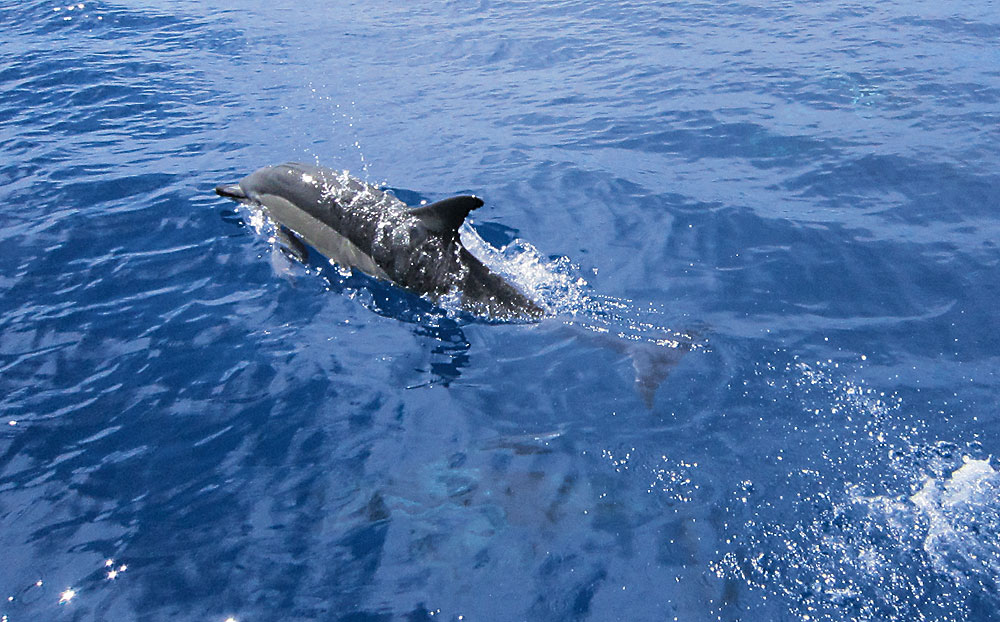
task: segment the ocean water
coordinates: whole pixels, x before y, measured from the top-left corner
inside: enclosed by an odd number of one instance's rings
[[[993,2],[512,2],[362,3],[0,1],[0,620],[47,620],[352,620],[795,620],[1000,621],[1000,329],[1000,17]],[[535,324],[465,318],[363,274],[284,261],[260,215],[213,195],[213,186],[288,159],[320,163],[387,187],[409,203],[472,192],[486,200],[461,233],[471,250],[546,304],[551,316]]]

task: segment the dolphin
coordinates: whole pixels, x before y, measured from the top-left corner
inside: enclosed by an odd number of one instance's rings
[[[216,194],[244,203],[261,206],[279,227],[279,234],[291,252],[301,259],[307,251],[295,235],[342,267],[355,268],[370,276],[391,282],[437,303],[454,295],[462,309],[481,317],[503,320],[538,320],[546,313],[541,306],[488,268],[465,248],[457,231],[469,212],[482,206],[484,201],[474,196],[456,196],[427,205],[412,208],[396,197],[343,172],[300,163],[286,163],[257,170],[237,183],[216,186]]]

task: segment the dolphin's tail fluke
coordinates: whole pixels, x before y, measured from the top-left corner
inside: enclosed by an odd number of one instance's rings
[[[238,184],[221,184],[216,187],[215,191],[218,195],[240,201],[248,198],[246,194]]]

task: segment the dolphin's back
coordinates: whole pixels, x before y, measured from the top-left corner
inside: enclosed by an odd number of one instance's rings
[[[282,197],[317,219],[331,226],[336,226],[342,220],[344,209],[364,210],[367,217],[378,217],[384,211],[405,209],[406,205],[396,197],[363,182],[345,172],[338,172],[331,169],[300,163],[287,163],[257,170],[242,180],[240,186],[248,196],[260,201],[260,197],[268,195]]]

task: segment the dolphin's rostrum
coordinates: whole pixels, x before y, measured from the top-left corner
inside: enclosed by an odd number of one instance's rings
[[[398,198],[347,174],[326,168],[297,163],[286,164],[258,169],[235,185],[221,185],[216,188],[218,195],[262,206],[277,225],[292,232],[339,265],[357,269],[371,276],[392,282],[436,302],[453,294],[464,309],[476,315],[503,320],[535,320],[544,316],[544,310],[507,281],[492,272],[463,246],[458,229],[470,211],[484,205],[476,196],[458,196],[411,209]]]

